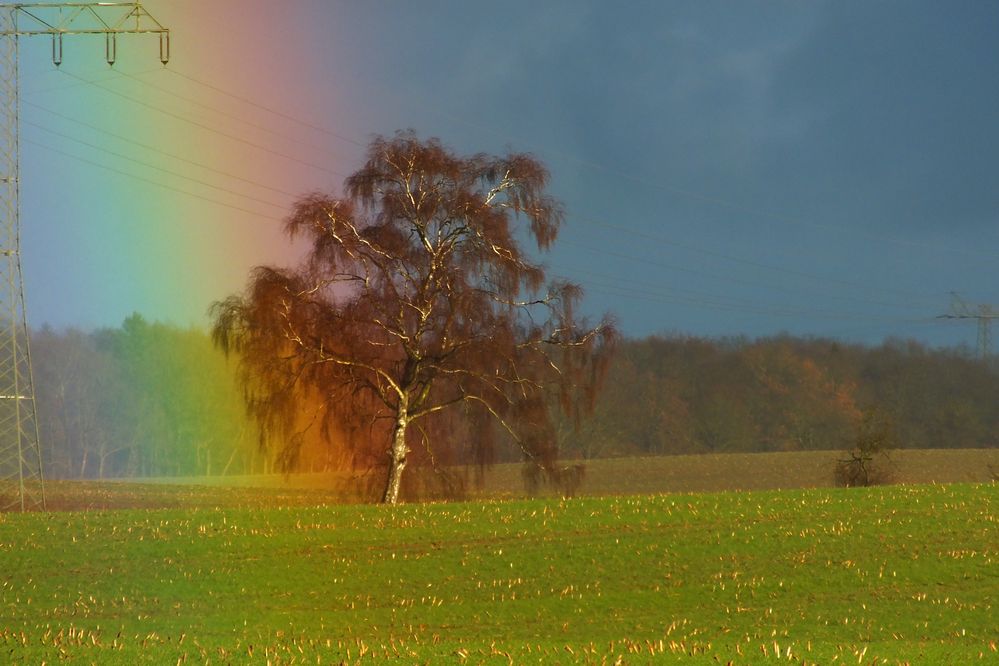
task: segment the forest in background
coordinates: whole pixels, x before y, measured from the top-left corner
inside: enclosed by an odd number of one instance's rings
[[[677,335],[622,340],[592,417],[579,425],[560,423],[561,458],[568,459],[671,454],[849,449],[864,414],[876,411],[890,422],[898,448],[984,448],[999,445],[999,375],[965,349],[932,349],[913,341],[891,340],[874,347],[784,336],[762,339],[706,339]],[[31,341],[45,472],[51,478],[101,478],[251,474],[275,471],[273,454],[261,450],[258,427],[247,418],[234,362],[216,349],[206,331],[149,322],[135,314],[117,328],[86,332],[45,328],[33,332]],[[335,444],[327,447],[318,427],[305,433],[294,471],[341,470],[351,458]],[[497,462],[518,460],[516,447],[498,450]],[[463,447],[458,444],[448,461],[460,464]]]
[[[831,340],[784,336],[755,340],[739,338],[716,340],[679,336],[656,337],[622,342],[593,419],[578,433],[566,438],[565,455],[584,458],[633,455],[850,449],[865,414],[876,414],[890,426],[893,443],[899,448],[992,448],[999,442],[999,375],[967,349],[932,349],[914,341],[891,339],[876,347],[848,344]]]

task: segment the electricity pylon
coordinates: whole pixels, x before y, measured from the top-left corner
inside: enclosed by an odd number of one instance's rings
[[[19,37],[45,35],[52,38],[52,58],[55,65],[61,65],[63,37],[67,35],[105,35],[105,58],[110,66],[116,61],[116,37],[121,34],[148,33],[158,34],[160,39],[160,60],[165,65],[169,58],[169,32],[137,2],[46,3],[17,3],[0,5],[0,379],[0,511],[45,509],[44,482],[20,257],[19,186]]]
[[[989,304],[980,304],[974,307],[967,303],[956,293],[952,292],[952,299],[950,313],[938,317],[946,319],[976,319],[978,324],[977,349],[977,356],[986,363],[991,365],[993,361],[991,325],[993,320],[999,319],[999,309]]]

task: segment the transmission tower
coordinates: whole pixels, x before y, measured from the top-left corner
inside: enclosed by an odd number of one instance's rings
[[[991,365],[994,361],[992,349],[992,342],[991,325],[993,320],[999,319],[999,309],[992,305],[986,304],[980,304],[973,306],[967,303],[956,293],[951,292],[952,299],[950,313],[938,317],[945,319],[976,319],[978,324],[977,347],[977,356],[986,363]]]
[[[160,35],[160,61],[165,65],[169,58],[169,32],[137,2],[66,3],[17,3],[0,5],[0,511],[45,509],[44,483],[20,256],[19,186],[19,37],[47,35],[52,39],[52,61],[57,66],[62,63],[63,39],[66,35],[105,35],[105,58],[110,66],[116,61],[116,37],[121,34],[151,33]]]

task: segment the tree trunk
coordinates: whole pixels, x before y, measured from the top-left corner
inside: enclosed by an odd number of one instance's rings
[[[390,460],[390,465],[387,483],[382,502],[386,504],[398,504],[402,473],[407,463],[406,459],[409,449],[406,444],[405,435],[408,422],[408,406],[406,401],[402,401],[397,410],[397,419],[393,434],[392,446],[389,452]]]
[[[239,451],[238,447],[234,447],[230,456],[228,460],[221,473],[221,476],[225,476],[228,474],[229,470]]]

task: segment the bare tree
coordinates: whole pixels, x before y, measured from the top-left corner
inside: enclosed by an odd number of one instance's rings
[[[383,503],[397,503],[403,472],[412,456],[435,465],[457,437],[465,437],[469,455],[482,464],[490,463],[497,433],[517,444],[528,462],[552,473],[557,452],[551,415],[553,404],[574,415],[591,404],[616,334],[609,318],[594,327],[577,320],[575,308],[583,292],[575,283],[548,280],[545,269],[523,252],[517,236],[529,236],[543,252],[555,241],[564,217],[560,205],[545,192],[549,174],[537,160],[525,154],[457,156],[436,140],[421,141],[411,132],[372,141],[365,166],[345,180],[345,197],[314,193],[299,199],[285,224],[289,237],[309,242],[307,257],[297,269],[256,267],[245,292],[213,305],[215,341],[240,355],[249,410],[261,425],[265,438],[281,438],[281,461],[293,462],[303,423],[319,423],[327,435],[350,433],[350,447],[365,461],[387,463]]]
[[[891,458],[891,450],[897,447],[893,418],[881,410],[873,409],[864,411],[858,424],[852,448],[846,452],[847,458],[838,460],[834,470],[834,477],[837,485],[843,487],[864,487],[891,483],[893,479],[894,463]]]

